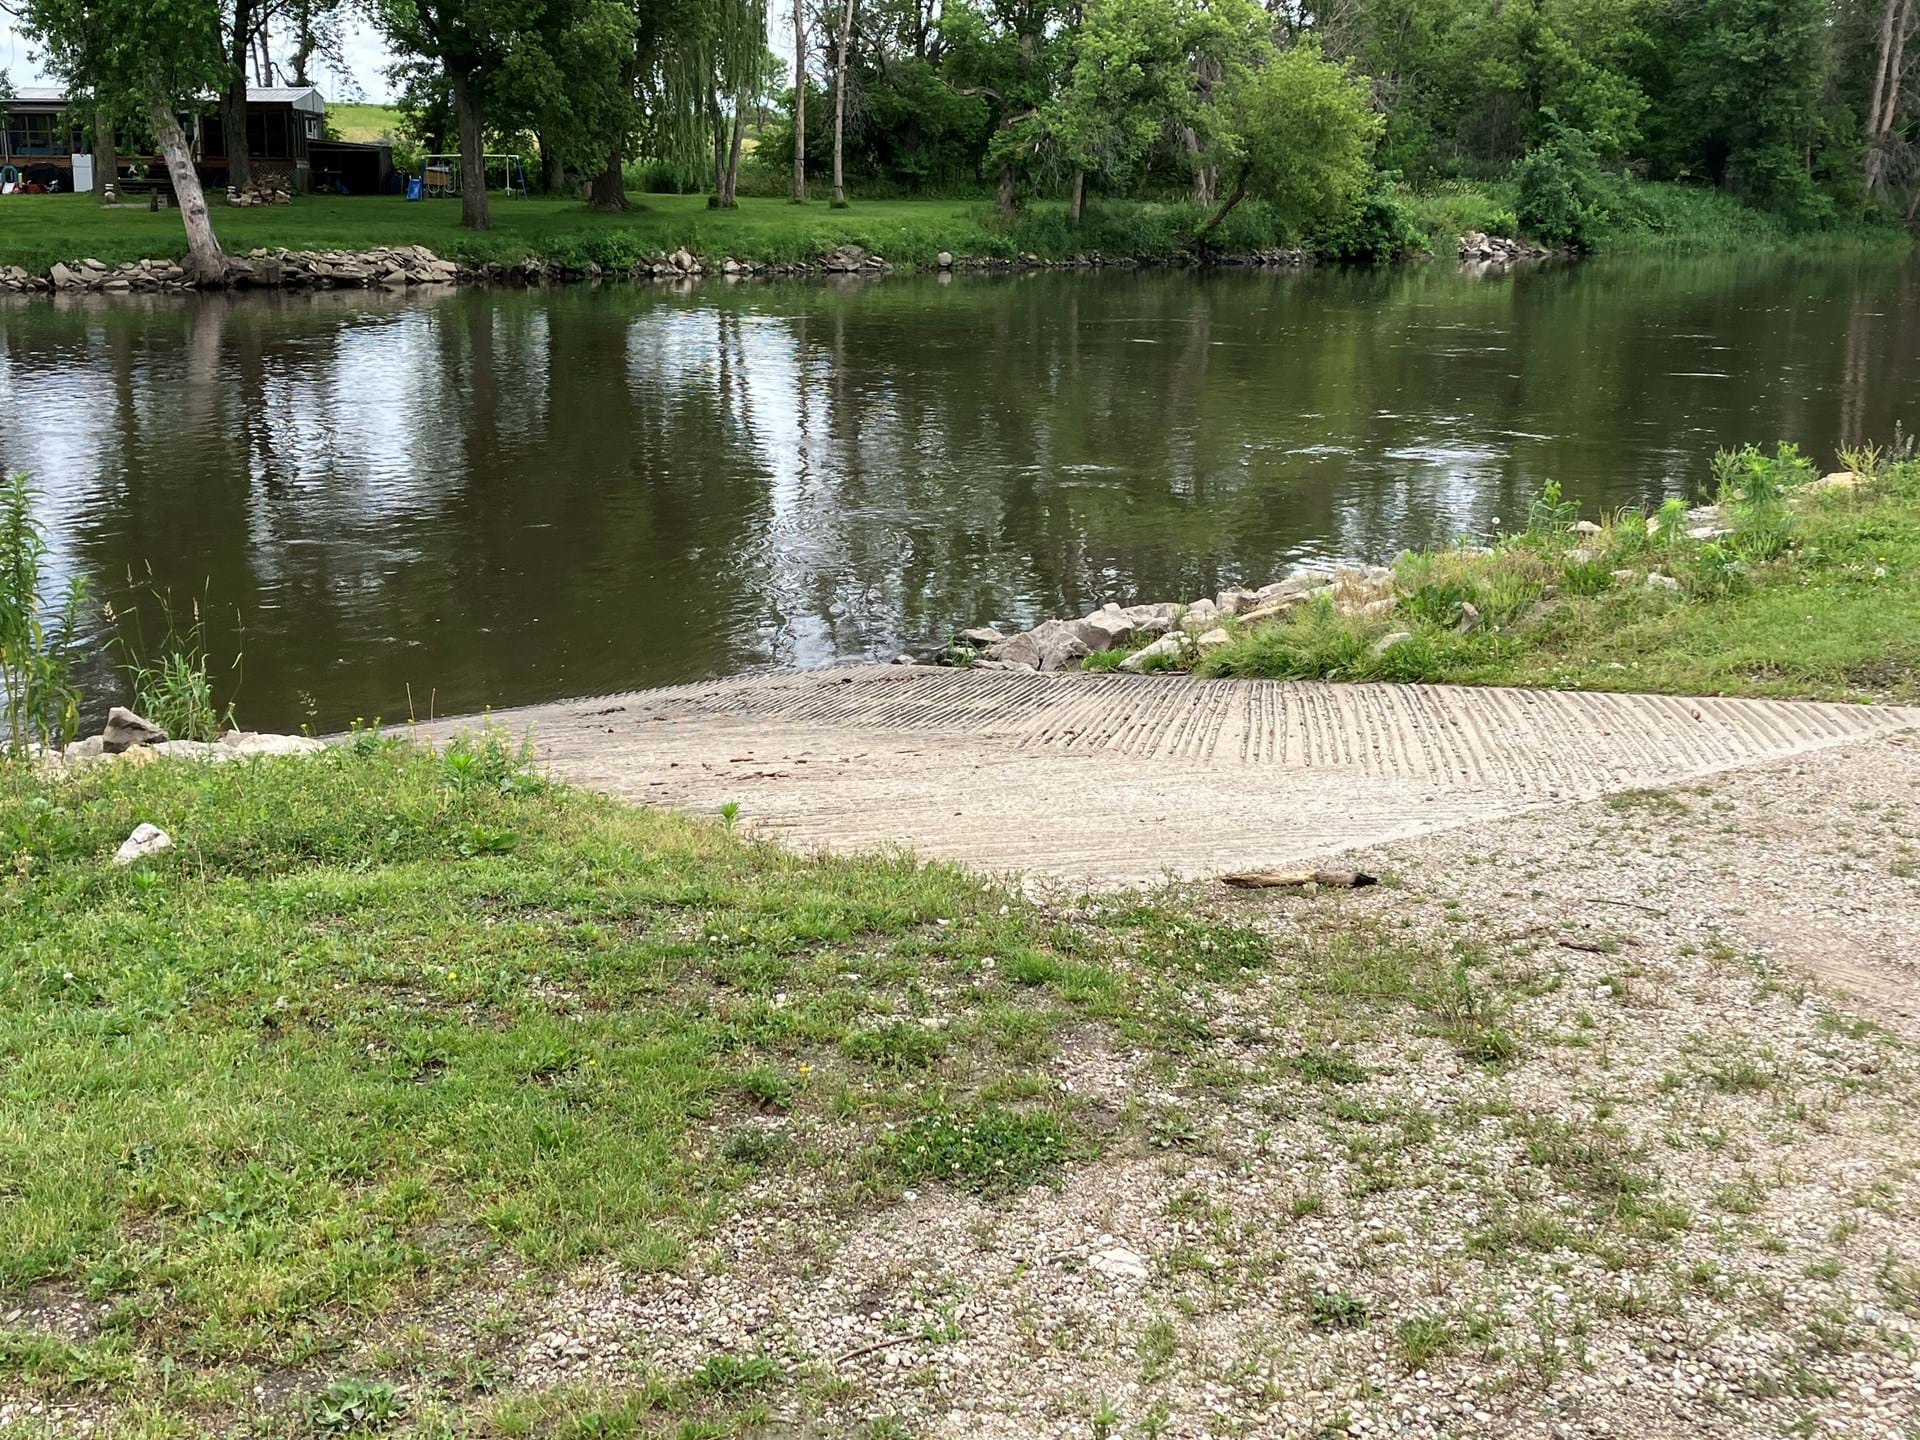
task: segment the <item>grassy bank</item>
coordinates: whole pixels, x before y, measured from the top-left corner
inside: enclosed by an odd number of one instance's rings
[[[1678,501],[1654,518],[1631,513],[1605,516],[1593,534],[1572,531],[1578,512],[1549,490],[1522,524],[1493,544],[1401,556],[1394,566],[1395,606],[1387,615],[1346,614],[1327,596],[1298,608],[1284,622],[1244,627],[1227,646],[1199,661],[1204,674],[1534,685],[1613,690],[1920,702],[1920,461],[1891,462],[1871,453],[1851,456],[1855,482],[1828,485],[1811,465],[1785,447],[1771,457],[1752,450],[1722,457],[1719,513],[1687,521]]]
[[[917,1183],[1001,1196],[1097,1153],[1141,1117],[1095,1116],[1043,1073],[1065,1025],[1096,1022],[1171,1059],[1206,1037],[1205,992],[1263,967],[1269,948],[1258,934],[1131,907],[1088,925],[1063,924],[953,870],[901,860],[816,861],[736,840],[719,824],[636,810],[546,786],[489,737],[441,756],[365,737],[307,762],[108,764],[52,781],[16,764],[0,771],[0,822],[11,841],[0,967],[0,1311],[24,1305],[0,1331],[0,1401],[12,1391],[147,1418],[138,1435],[202,1434],[258,1409],[266,1435],[355,1429],[325,1416],[405,1375],[413,1424],[492,1390],[519,1287],[601,1257],[642,1275],[689,1264],[735,1208],[773,1195],[804,1199],[826,1228]],[[722,1356],[713,1375],[655,1376],[640,1413],[707,1418],[752,1404]],[[174,849],[128,870],[104,858],[143,819],[169,830]]]
[[[1117,201],[1093,204],[1080,227],[1068,224],[1064,204],[1037,201],[1007,221],[984,199],[860,201],[839,212],[820,202],[798,207],[774,197],[743,197],[734,212],[709,210],[702,195],[635,194],[629,211],[603,215],[572,199],[496,199],[491,232],[464,232],[453,201],[407,202],[398,197],[307,196],[286,207],[214,210],[221,242],[236,253],[257,247],[364,249],[380,245],[421,244],[455,260],[513,262],[532,255],[561,263],[618,267],[683,245],[701,255],[771,262],[809,260],[842,243],[855,243],[902,264],[929,265],[939,252],[1008,258],[1031,253],[1052,260],[1095,251],[1110,257],[1163,262],[1185,254],[1204,213],[1188,204]],[[1670,185],[1624,186],[1636,203],[1598,245],[1601,250],[1898,249],[1908,242],[1899,230],[1866,227],[1805,235],[1717,193]],[[129,205],[104,210],[88,196],[34,196],[0,206],[0,262],[42,272],[53,263],[89,257],[108,263],[185,254],[178,215]],[[1410,220],[1433,254],[1452,256],[1455,236],[1470,229],[1514,233],[1512,186],[1458,182],[1403,196]],[[1236,209],[1214,238],[1229,253],[1300,243],[1263,205],[1251,200]]]

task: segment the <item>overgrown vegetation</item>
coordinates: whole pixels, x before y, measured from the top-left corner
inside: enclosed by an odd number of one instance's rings
[[[1570,527],[1577,513],[1549,484],[1521,529],[1491,537],[1491,543],[1403,556],[1394,567],[1399,603],[1390,617],[1342,615],[1326,598],[1299,608],[1286,622],[1253,626],[1201,663],[1203,673],[1358,680],[1429,681],[1911,702],[1920,698],[1920,465],[1905,446],[1891,453],[1864,448],[1841,456],[1847,470],[1830,485],[1791,444],[1766,453],[1750,445],[1715,458],[1717,509],[1693,520],[1678,499],[1651,517],[1628,511],[1604,517],[1585,534]],[[1406,637],[1382,648],[1390,631]]]

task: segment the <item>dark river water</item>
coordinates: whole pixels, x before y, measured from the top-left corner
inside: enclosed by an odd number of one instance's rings
[[[1443,264],[1395,273],[1125,273],[706,286],[679,294],[641,286],[407,296],[347,294],[0,304],[0,466],[29,471],[43,492],[58,563],[124,604],[130,570],[209,601],[225,643],[236,611],[245,625],[241,720],[254,726],[336,728],[355,718],[460,711],[761,669],[890,656],[963,627],[1263,583],[1302,559],[1372,559],[1512,523],[1541,482],[1553,477],[1591,513],[1699,489],[1716,445],[1791,436],[1826,464],[1837,445],[1919,424],[1920,266],[1893,261],[1613,261],[1473,278]],[[117,698],[103,664],[91,709]]]

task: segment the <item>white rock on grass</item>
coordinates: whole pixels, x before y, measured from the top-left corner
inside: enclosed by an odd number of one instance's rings
[[[325,749],[324,742],[309,736],[230,731],[221,736],[214,749],[240,755],[302,755],[318,753]]]
[[[173,842],[167,832],[148,822],[142,822],[134,828],[128,837],[118,848],[113,857],[113,863],[120,865],[129,865],[139,859],[170,847]]]
[[[1178,658],[1183,652],[1183,639],[1175,634],[1166,634],[1121,661],[1118,668],[1129,673],[1138,673],[1152,661],[1164,657]]]

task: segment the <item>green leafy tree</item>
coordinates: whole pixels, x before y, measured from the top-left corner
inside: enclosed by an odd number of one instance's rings
[[[180,116],[196,112],[202,97],[222,88],[226,79],[222,12],[216,0],[27,0],[21,12],[24,28],[42,45],[45,66],[75,91],[91,91],[99,104],[114,110],[126,108],[143,117],[164,157],[186,233],[188,254],[185,268],[199,280],[216,282],[225,278],[225,258],[217,240]]]
[[[1317,41],[1309,40],[1279,54],[1252,74],[1227,97],[1233,124],[1223,141],[1222,177],[1230,177],[1227,197],[1197,233],[1201,242],[1250,194],[1263,199],[1298,234],[1338,223],[1350,214],[1366,187],[1372,150],[1382,128],[1380,116],[1370,107],[1368,84],[1344,65],[1324,59]]]
[[[1809,223],[1830,214],[1833,202],[1814,182],[1814,161],[1823,141],[1833,142],[1822,126],[1823,96],[1829,71],[1829,0],[1695,0],[1663,11],[1648,88],[1655,98],[1647,125],[1656,169],[1673,176],[1706,178],[1754,202]]]
[[[490,229],[490,213],[485,182],[484,141],[489,105],[510,93],[505,73],[518,52],[524,66],[526,47],[540,48],[541,28],[550,21],[546,0],[377,0],[375,18],[394,47],[437,66],[448,87],[458,138],[462,227],[477,230]]]
[[[995,203],[1004,214],[1014,210],[1023,178],[1030,178],[1043,156],[1047,134],[1045,114],[1055,95],[1067,54],[1072,14],[1051,0],[958,0],[942,14],[939,28],[945,81],[957,96],[979,98],[989,105],[994,120],[982,162],[995,176]]]
[[[1267,15],[1249,0],[1093,0],[1067,41],[1071,60],[1060,94],[1047,111],[1046,126],[1055,143],[1077,171],[1098,176],[1122,191],[1138,183],[1170,135],[1191,139],[1184,152],[1194,167],[1213,166],[1229,148],[1232,115],[1222,98],[1243,85],[1253,64],[1272,57]]]

